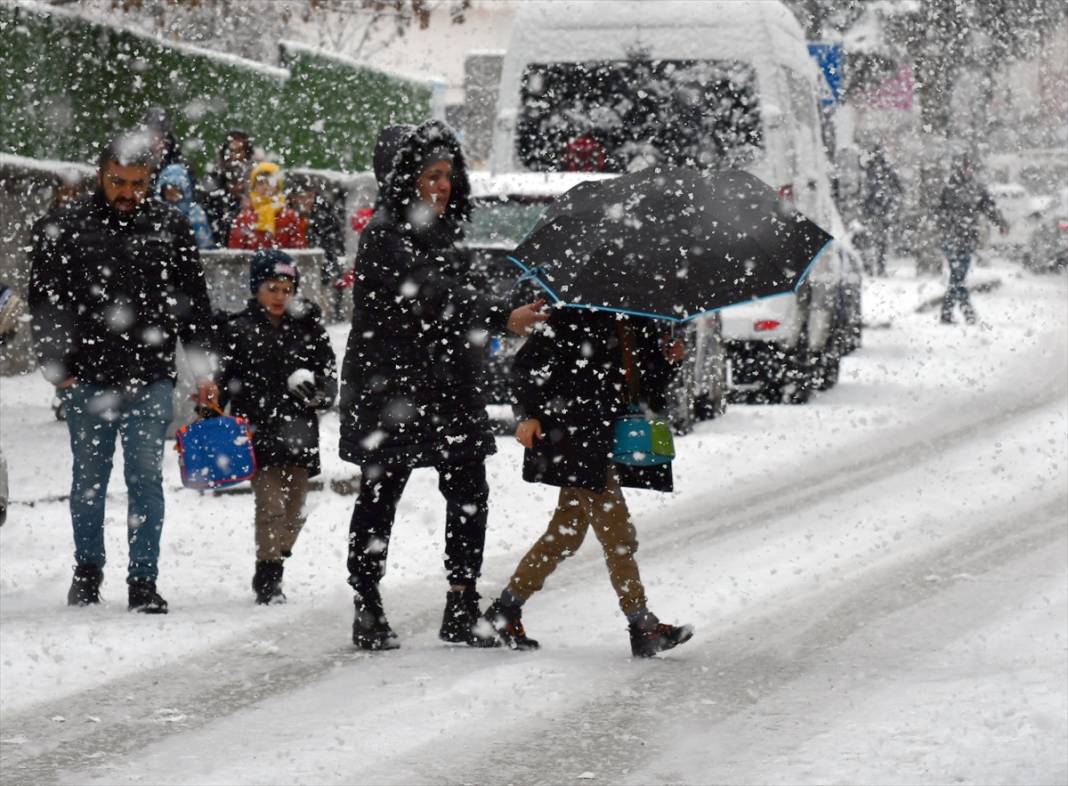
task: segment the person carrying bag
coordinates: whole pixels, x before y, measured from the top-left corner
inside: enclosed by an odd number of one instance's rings
[[[673,487],[670,459],[663,444],[653,446],[652,435],[657,419],[644,420],[639,413],[642,403],[657,412],[665,409],[667,388],[682,353],[682,346],[663,342],[653,322],[607,313],[561,307],[553,312],[544,330],[537,331],[517,354],[514,363],[516,398],[513,406],[519,421],[515,437],[525,446],[523,480],[560,487],[559,501],[546,531],[520,561],[501,595],[483,616],[502,643],[512,649],[536,649],[539,643],[526,635],[521,618],[522,604],[541,588],[559,564],[578,549],[591,526],[602,546],[610,578],[629,626],[631,650],[635,657],[649,657],[689,640],[693,627],[664,624],[649,609],[635,558],[638,542],[622,490],[625,486],[669,492]],[[642,449],[617,443],[617,429],[626,443],[633,443],[639,431],[648,430],[650,438]],[[638,405],[638,417],[630,410]]]

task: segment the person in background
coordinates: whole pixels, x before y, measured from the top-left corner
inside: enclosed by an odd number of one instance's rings
[[[219,151],[218,160],[209,171],[205,179],[207,195],[203,203],[208,214],[213,236],[220,244],[228,242],[233,224],[248,200],[249,175],[254,162],[254,146],[252,136],[240,129],[230,129]]]
[[[334,285],[343,273],[344,241],[341,223],[337,211],[326,196],[311,178],[300,174],[290,176],[287,181],[288,204],[298,214],[307,239],[308,247],[323,249],[324,262],[321,272],[321,281],[324,291],[331,293],[331,312],[329,316],[331,323],[342,320],[341,307],[344,290]]]
[[[216,246],[206,212],[193,198],[192,186],[188,171],[182,164],[171,164],[160,171],[156,181],[156,194],[161,201],[174,207],[183,213],[190,222],[199,249],[212,249]]]
[[[1009,226],[987,189],[977,180],[973,159],[969,154],[959,154],[953,158],[949,178],[941,194],[937,211],[938,224],[943,236],[943,246],[949,269],[949,280],[942,307],[941,323],[953,324],[955,307],[959,306],[967,322],[972,325],[978,320],[966,285],[966,281],[972,259],[978,245],[980,230],[980,217],[985,216],[999,227],[1002,234],[1008,234]]]
[[[307,238],[298,215],[287,205],[284,193],[284,179],[281,168],[272,162],[260,162],[252,168],[249,180],[249,204],[237,217],[230,232],[228,247],[234,249],[256,250],[266,248],[281,248],[292,249],[307,248]]]
[[[647,607],[647,599],[635,558],[638,541],[621,488],[625,486],[671,492],[673,485],[671,463],[645,467],[612,463],[614,424],[633,405],[642,404],[654,411],[665,411],[668,386],[685,350],[680,342],[661,336],[652,322],[608,313],[561,308],[554,310],[544,328],[535,331],[514,358],[516,438],[524,447],[523,480],[560,487],[558,504],[545,532],[520,561],[503,592],[485,613],[488,626],[510,649],[527,650],[539,648],[538,642],[527,636],[521,618],[523,604],[541,588],[560,563],[577,551],[591,527],[601,543],[610,579],[628,623],[632,655],[646,658],[685,642],[693,635],[692,627],[663,624]]]
[[[869,157],[865,167],[865,191],[863,202],[864,225],[867,230],[870,245],[865,256],[870,258],[867,273],[879,276],[886,276],[885,259],[892,227],[894,228],[903,197],[903,190],[900,179],[889,163],[881,146],[876,146]]]
[[[183,165],[190,180],[191,189],[197,190],[197,180],[189,163],[184,157],[181,144],[166,110],[161,107],[151,107],[142,118],[140,126],[149,135],[152,152],[156,159],[156,167],[153,176],[151,196],[155,197],[158,193],[155,186],[162,169],[175,164]]]
[[[433,466],[445,501],[445,567],[449,584],[439,636],[444,641],[492,647],[495,638],[475,632],[480,615],[476,585],[481,572],[489,499],[485,459],[497,449],[486,412],[485,343],[490,332],[508,329],[521,336],[544,317],[540,301],[513,309],[469,285],[469,264],[457,247],[470,207],[470,190],[463,153],[452,130],[436,120],[418,126],[392,125],[381,132],[372,157],[379,186],[374,217],[361,235],[352,320],[342,370],[340,457],[361,467],[360,485],[350,524],[348,570],[354,594],[353,644],[368,651],[394,649],[400,645],[385,616],[379,586],[386,571],[388,546],[399,502],[413,469]]]
[[[247,418],[252,427],[257,470],[251,482],[255,498],[255,528],[256,562],[252,584],[257,603],[265,605],[285,601],[282,585],[284,561],[289,558],[306,519],[305,504],[309,479],[320,473],[318,413],[331,407],[337,393],[336,361],[317,306],[306,300],[294,300],[301,277],[293,258],[277,249],[255,251],[251,259],[249,281],[252,297],[244,310],[230,317],[220,329],[220,369],[216,377],[223,405],[229,402],[231,414]]]
[[[98,160],[98,188],[90,199],[75,204],[55,221],[54,230],[36,235],[32,251],[29,299],[37,358],[46,378],[55,385],[65,404],[73,460],[70,505],[74,539],[75,573],[66,599],[72,607],[98,604],[105,563],[105,507],[116,442],[121,437],[128,502],[126,519],[129,550],[127,574],[129,610],[147,613],[166,613],[169,606],[157,590],[158,564],[164,513],[162,458],[166,430],[173,417],[176,341],[181,338],[198,384],[198,403],[215,402],[219,393],[210,373],[214,322],[193,231],[185,216],[149,197],[156,160],[147,135],[142,131],[118,136],[103,148]]]

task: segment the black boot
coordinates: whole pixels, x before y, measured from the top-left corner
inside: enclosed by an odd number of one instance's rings
[[[676,626],[660,623],[654,615],[647,613],[643,620],[629,623],[629,630],[632,653],[634,657],[651,657],[660,652],[671,649],[689,640],[693,635],[693,629],[691,625]]]
[[[483,618],[493,630],[500,641],[511,650],[533,650],[539,648],[539,643],[526,635],[521,618],[521,606],[503,606],[499,600],[493,603],[487,610]]]
[[[149,614],[168,614],[168,604],[157,591],[155,581],[151,579],[129,579],[128,584],[128,610]]]
[[[462,643],[477,647],[493,647],[498,645],[497,637],[492,631],[479,629],[481,614],[479,607],[480,596],[473,587],[459,591],[451,590],[447,592],[445,609],[439,634],[439,638],[447,642]]]
[[[399,648],[399,643],[384,614],[381,598],[377,585],[356,589],[354,597],[354,606],[355,610],[352,635],[354,645],[366,650],[390,650]]]
[[[254,576],[252,580],[252,587],[256,594],[256,603],[262,605],[285,603],[286,598],[282,590],[282,580],[284,569],[284,564],[282,560],[265,560],[257,562]]]
[[[100,602],[99,588],[103,578],[103,573],[101,567],[94,565],[80,564],[75,566],[74,573],[68,595],[68,606],[84,606],[96,604]]]

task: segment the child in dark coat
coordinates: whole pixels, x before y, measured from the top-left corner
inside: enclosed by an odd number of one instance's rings
[[[304,507],[309,479],[320,473],[318,411],[330,408],[338,392],[336,361],[317,306],[307,301],[293,299],[301,276],[291,256],[279,250],[260,250],[253,255],[250,266],[250,288],[254,296],[243,311],[229,317],[221,331],[221,370],[217,379],[223,407],[228,401],[232,415],[248,418],[253,430],[253,445],[258,469],[252,483],[255,499],[256,568],[252,584],[259,604],[285,601],[281,586],[284,560],[289,557],[306,517]]]
[[[642,467],[612,463],[615,422],[639,401],[653,411],[665,410],[667,388],[683,350],[681,345],[659,334],[654,322],[607,313],[565,308],[555,310],[544,327],[527,341],[514,360],[516,437],[525,447],[523,479],[560,487],[559,501],[547,530],[520,561],[503,593],[484,615],[502,643],[513,649],[536,649],[539,643],[526,636],[521,619],[522,604],[539,589],[560,563],[578,549],[591,526],[601,543],[612,583],[629,626],[632,655],[645,658],[689,640],[692,627],[663,624],[650,612],[634,555],[639,545],[621,488],[629,486],[671,492],[673,485],[670,463]]]

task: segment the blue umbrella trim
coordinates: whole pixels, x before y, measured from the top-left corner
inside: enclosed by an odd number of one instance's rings
[[[529,268],[514,256],[508,255],[506,258],[524,272],[517,279],[517,284],[527,281],[533,281],[553,299],[554,304],[560,304],[564,307],[618,313],[661,320],[681,324],[733,307],[790,295],[794,294],[804,282],[825,250],[834,242],[833,237],[815,254],[793,289],[787,292],[776,293],[737,303],[729,304],[697,313],[684,318],[675,317],[658,313],[647,312],[629,309],[578,303],[565,302],[540,276],[540,268]]]

